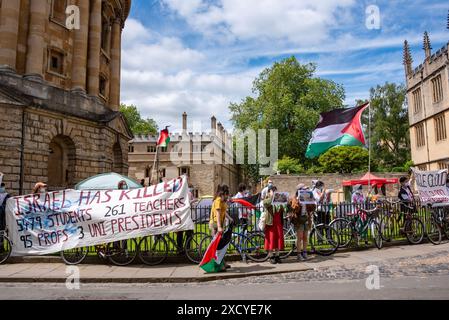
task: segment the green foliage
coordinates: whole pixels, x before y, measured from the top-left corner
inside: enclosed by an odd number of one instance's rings
[[[295,57],[290,57],[274,64],[273,66],[264,70],[255,80],[253,84],[253,97],[247,97],[239,103],[231,103],[229,107],[232,117],[231,119],[236,129],[244,130],[251,129],[255,130],[262,129],[277,129],[279,140],[279,158],[286,156],[295,159],[309,167],[313,165],[311,161],[305,158],[305,153],[313,131],[319,119],[319,113],[342,107],[345,96],[344,90],[342,86],[331,81],[314,77],[316,66],[312,64],[300,64]]]
[[[406,102],[406,88],[402,85],[397,85],[393,83],[386,83],[382,86],[378,86],[370,90],[372,115],[371,134],[372,157],[374,161],[386,168],[398,168],[403,166],[410,158],[409,124],[408,119],[408,114]]]
[[[329,150],[325,153],[320,156],[318,160],[324,171],[328,173],[349,173],[362,171],[366,171],[368,168],[368,164],[369,156],[368,152],[365,148],[352,146],[342,146],[340,147],[336,147]]]
[[[158,131],[158,127],[155,121],[149,118],[145,119],[142,118],[141,115],[136,106],[132,105],[128,106],[122,103],[120,107],[120,112],[124,115],[130,127],[133,134],[142,134],[157,135]]]
[[[277,161],[276,166],[276,170],[280,172],[281,173],[297,174],[305,172],[304,171],[304,169],[300,163],[299,160],[286,156],[283,157],[283,158]]]

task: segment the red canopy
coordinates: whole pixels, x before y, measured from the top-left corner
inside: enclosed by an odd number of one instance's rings
[[[355,180],[351,180],[343,181],[343,186],[365,185],[367,185],[370,183],[372,186],[376,185],[379,187],[386,184],[394,184],[398,183],[398,179],[396,178],[380,178],[370,173],[366,173],[361,179]]]

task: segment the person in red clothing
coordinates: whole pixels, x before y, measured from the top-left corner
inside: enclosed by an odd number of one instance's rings
[[[272,204],[273,199],[275,191],[277,190],[275,186],[269,186],[268,193],[266,198],[263,203],[264,207],[268,214],[267,221],[265,229],[265,249],[269,252],[270,262],[271,264],[281,263],[279,252],[284,249],[283,221],[283,217],[284,209],[282,206],[277,206]]]

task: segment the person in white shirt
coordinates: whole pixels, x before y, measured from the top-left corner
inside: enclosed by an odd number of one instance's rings
[[[319,223],[329,224],[330,217],[327,213],[326,206],[325,207],[326,197],[326,193],[324,187],[325,187],[324,182],[318,180],[315,184],[314,188],[312,190],[314,198],[317,204],[317,208],[318,222]]]
[[[261,195],[261,200],[263,200],[267,197],[268,193],[268,189],[273,186],[273,183],[271,179],[269,180],[268,181],[268,182],[267,186],[263,189],[262,188]]]

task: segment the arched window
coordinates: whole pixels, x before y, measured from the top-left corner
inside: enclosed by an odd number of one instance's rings
[[[47,169],[48,184],[51,189],[56,190],[68,188],[73,186],[74,180],[76,153],[75,144],[69,136],[59,135],[52,139],[49,145],[48,170]]]

